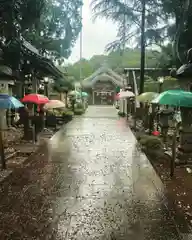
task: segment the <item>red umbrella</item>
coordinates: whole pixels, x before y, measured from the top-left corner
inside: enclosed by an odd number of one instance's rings
[[[161,135],[160,134],[160,132],[158,131],[154,131],[153,130],[152,135],[157,136]]]
[[[27,102],[34,103],[38,105],[41,104],[45,104],[49,102],[49,100],[46,96],[38,94],[27,94],[29,95],[25,95],[21,101],[27,103]]]

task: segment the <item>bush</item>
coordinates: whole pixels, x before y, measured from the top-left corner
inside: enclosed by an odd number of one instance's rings
[[[52,111],[53,115],[57,116],[58,117],[63,115],[63,111],[55,109],[56,110]]]
[[[76,103],[75,106],[75,108],[79,109],[83,109],[84,107],[82,103]]]
[[[140,137],[139,141],[142,146],[148,149],[159,149],[163,147],[163,145],[160,138],[159,138],[155,136],[144,135],[140,135]]]
[[[164,82],[162,86],[162,91],[164,91],[172,89],[178,89],[179,87],[179,85],[177,79],[173,78],[170,76],[166,76],[164,80]],[[147,82],[146,80],[144,88],[145,93],[146,92],[158,92],[159,90],[159,82],[157,81],[149,81]]]
[[[121,117],[125,117],[125,113],[120,111],[119,110],[118,115]]]
[[[159,138],[155,136],[143,135],[141,135],[137,137],[137,138],[140,144],[142,149],[148,156],[153,157],[161,157],[164,153],[163,148],[163,144],[160,138]]]
[[[76,108],[74,111],[74,114],[79,115],[83,114],[85,111],[83,108],[78,108],[80,109]]]
[[[70,110],[67,110],[63,112],[63,115],[66,116],[73,116],[74,114],[74,112]]]

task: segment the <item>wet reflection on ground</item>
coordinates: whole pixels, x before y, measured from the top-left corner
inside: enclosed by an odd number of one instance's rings
[[[79,117],[54,136],[47,150],[46,146],[24,169],[18,169],[6,182],[1,185],[0,192],[1,196],[0,203],[0,239],[63,239],[69,240],[73,239],[84,240],[101,239],[105,240],[112,239],[141,240],[180,239],[177,233],[176,228],[165,206],[166,202],[163,193],[163,186],[145,156],[140,153],[136,146],[136,141],[129,128],[125,125],[123,120],[117,118],[115,109],[111,107],[90,107],[84,117]]]

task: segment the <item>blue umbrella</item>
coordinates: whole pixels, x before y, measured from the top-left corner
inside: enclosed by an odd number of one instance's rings
[[[24,107],[24,105],[18,100],[14,97],[12,96],[7,95],[9,94],[0,94],[0,109],[8,109],[17,108]]]

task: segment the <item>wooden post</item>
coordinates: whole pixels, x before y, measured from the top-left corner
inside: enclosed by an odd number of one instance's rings
[[[176,156],[176,146],[177,148],[176,144],[177,140],[176,142],[177,138],[177,126],[174,130],[174,132],[172,140],[172,155],[170,167],[170,177],[173,177],[174,175],[175,164]]]
[[[1,110],[0,111],[0,156],[1,160],[2,170],[6,169],[6,163],[5,158],[4,147],[3,132],[2,132],[4,128],[4,121],[5,115],[4,117],[5,113],[5,110],[3,109]]]
[[[127,99],[127,121],[129,119],[129,115],[130,111],[129,112],[130,101],[131,100]]]
[[[92,102],[94,106],[95,102],[95,95],[94,97],[95,93],[92,89]]]
[[[37,93],[37,79],[34,73],[33,72],[32,79],[32,87],[33,93]]]
[[[137,108],[136,103],[137,105],[136,100],[136,98],[135,98],[133,103],[134,105],[133,104],[134,108],[133,118],[134,122],[134,129],[136,132],[136,112]]]

